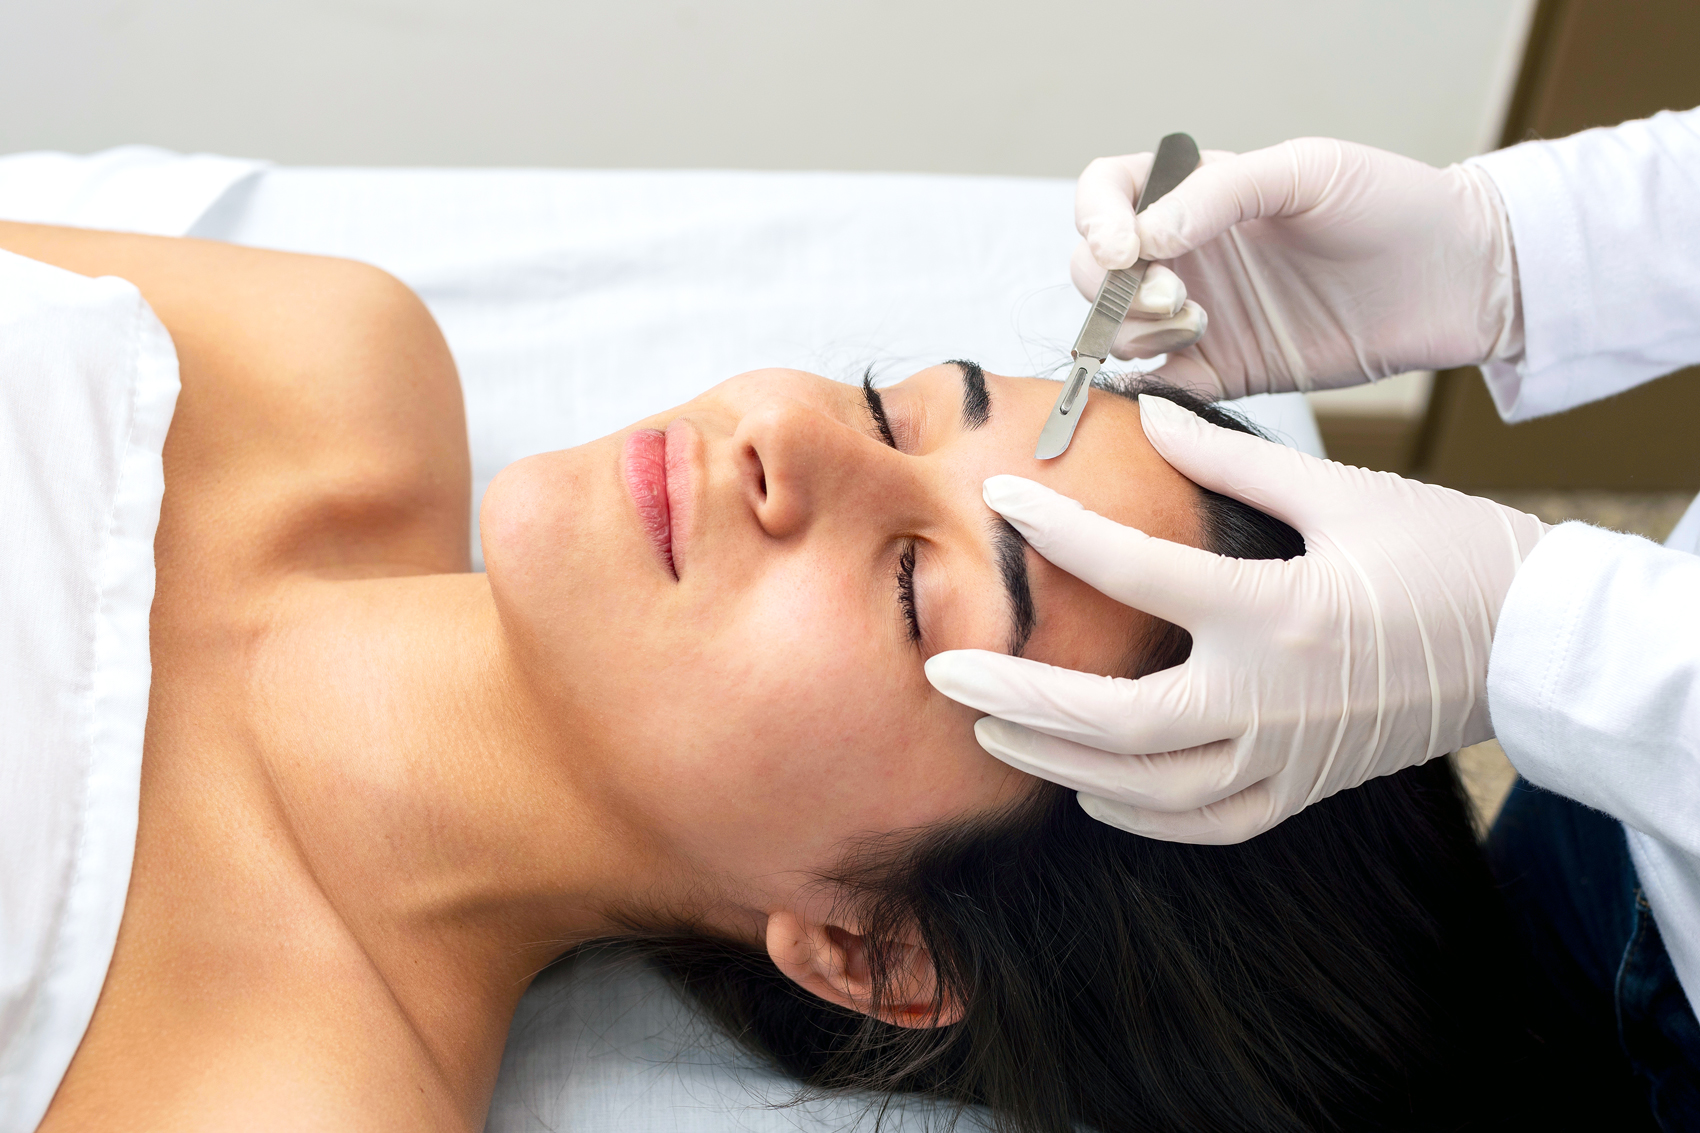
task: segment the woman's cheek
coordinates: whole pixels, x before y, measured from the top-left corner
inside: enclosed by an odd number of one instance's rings
[[[744,659],[730,692],[739,696],[729,715],[741,732],[763,736],[764,770],[778,778],[816,773],[830,760],[840,768],[900,736],[904,705],[911,696],[899,642],[889,628],[872,619],[866,590],[850,579],[834,582],[830,575],[798,578],[795,574],[775,579],[756,594],[738,628],[742,639],[724,651]],[[909,666],[919,673],[917,658]]]
[[[804,619],[801,611],[775,611],[791,629],[787,646],[770,649],[751,681],[776,693],[751,700],[734,714],[742,719],[740,734],[750,737],[741,772],[764,825],[779,846],[817,842],[826,855],[817,864],[828,866],[847,838],[872,831],[891,831],[938,822],[998,802],[1010,771],[986,755],[973,740],[972,727],[954,712],[931,712],[930,698],[937,695],[925,684],[920,659],[905,643],[882,635],[886,627],[841,623],[826,636],[811,639],[806,630],[828,628],[824,622]]]
[[[878,778],[877,757],[903,738],[892,650],[864,612],[868,599],[799,566],[796,570],[768,573],[674,625],[670,648],[648,682],[644,711],[630,721],[635,750],[646,752],[644,778],[656,791],[645,805],[688,852],[708,864],[735,869],[827,864],[819,857],[839,839],[838,826],[866,812],[870,784]]]
[[[656,814],[684,850],[707,866],[737,871],[829,868],[852,836],[928,824],[996,801],[993,780],[1007,776],[973,741],[970,715],[938,697],[925,682],[919,654],[904,640],[895,603],[886,622],[868,580],[845,577],[800,561],[770,571],[716,604],[704,623],[681,628],[687,651],[669,664],[643,728],[656,761],[649,781],[667,787]]]

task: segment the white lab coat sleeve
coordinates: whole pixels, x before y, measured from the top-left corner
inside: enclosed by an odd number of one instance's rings
[[[1700,557],[1643,540],[1574,522],[1554,529],[1538,543],[1518,572],[1502,610],[1489,662],[1488,702],[1498,740],[1519,772],[1530,781],[1610,814],[1624,823],[1640,881],[1690,1004],[1700,1004]]]
[[[1521,358],[1483,367],[1501,417],[1515,423],[1606,397],[1700,360],[1700,108],[1583,132],[1559,140],[1525,143],[1470,160],[1490,175],[1506,204],[1519,276],[1525,347]]]

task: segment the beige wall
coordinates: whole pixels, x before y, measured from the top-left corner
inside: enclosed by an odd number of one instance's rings
[[[1166,131],[1186,128],[1206,147],[1246,149],[1305,133],[1345,136],[1441,163],[1469,155],[1495,134],[1529,14],[1529,0],[1282,0],[1278,2],[1089,0],[838,0],[5,0],[0,32],[0,153],[41,147],[82,151],[133,141],[313,164],[482,164],[862,169],[1071,176],[1093,155],[1147,147]]]

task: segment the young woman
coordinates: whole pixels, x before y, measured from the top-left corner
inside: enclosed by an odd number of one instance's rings
[[[1303,550],[1290,528],[1195,488],[1148,447],[1132,400],[1098,396],[1065,458],[1039,464],[1027,454],[1056,387],[949,362],[876,392],[782,369],[737,376],[684,406],[594,443],[517,462],[492,485],[480,511],[487,574],[468,573],[468,454],[454,365],[427,312],[402,285],[363,265],[202,243],[0,224],[0,247],[84,274],[135,282],[173,335],[183,387],[167,441],[152,626],[153,675],[133,876],[115,954],[93,1019],[42,1129],[480,1129],[513,1008],[533,974],[578,944],[625,937],[658,954],[735,1027],[814,1083],[925,1090],[993,1105],[1015,1129],[1429,1127],[1463,1124],[1489,1055],[1513,1050],[1524,1029],[1497,988],[1497,912],[1448,771],[1438,764],[1330,800],[1263,839],[1228,849],[1149,844],[1092,824],[1058,791],[991,761],[973,740],[971,713],[931,691],[921,665],[936,650],[982,646],[1112,675],[1150,671],[1185,657],[1185,634],[1111,602],[1028,551],[979,499],[986,475],[1019,471],[1156,535],[1245,556],[1287,557]]]

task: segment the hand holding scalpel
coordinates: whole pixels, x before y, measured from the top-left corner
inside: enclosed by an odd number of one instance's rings
[[[1141,259],[1128,268],[1109,271],[1101,285],[1072,351],[1075,361],[1042,430],[1035,452],[1036,459],[1051,459],[1065,452],[1087,401],[1089,384],[1108,356],[1120,326],[1134,300],[1150,262]],[[1175,133],[1162,138],[1134,212],[1141,212],[1184,180],[1199,164],[1199,152],[1193,139],[1185,133]]]

